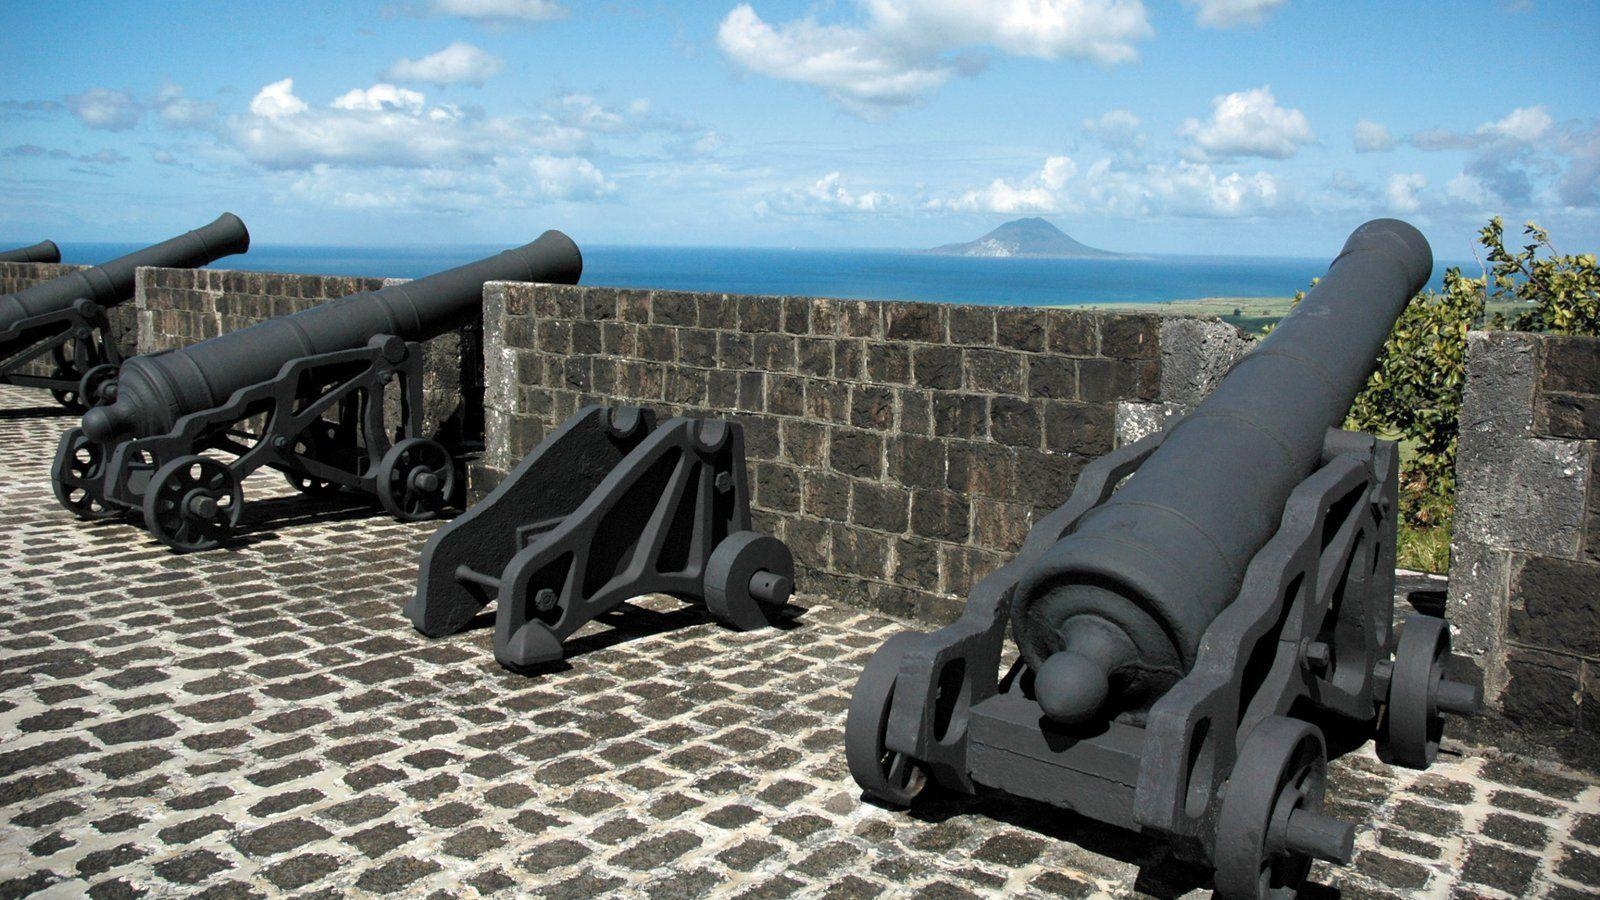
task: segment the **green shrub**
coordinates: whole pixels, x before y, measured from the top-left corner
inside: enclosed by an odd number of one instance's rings
[[[1546,231],[1530,221],[1523,230],[1529,241],[1518,252],[1505,248],[1502,218],[1494,217],[1479,233],[1479,243],[1487,250],[1484,277],[1467,278],[1455,267],[1446,272],[1442,292],[1426,291],[1416,297],[1397,321],[1375,373],[1351,409],[1349,425],[1401,440],[1409,451],[1401,473],[1402,514],[1409,525],[1425,527],[1447,525],[1452,515],[1459,412],[1464,381],[1467,330],[1484,325],[1486,309],[1496,308],[1491,320],[1493,327],[1600,336],[1600,272],[1594,254],[1562,255],[1556,252]]]

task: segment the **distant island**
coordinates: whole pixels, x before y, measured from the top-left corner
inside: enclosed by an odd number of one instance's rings
[[[1083,258],[1126,258],[1127,255],[1098,249],[1084,245],[1042,218],[1030,217],[1004,223],[977,240],[940,246],[925,252],[941,255],[977,257]]]

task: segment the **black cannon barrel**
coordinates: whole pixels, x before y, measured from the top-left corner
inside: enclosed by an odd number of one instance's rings
[[[1035,673],[1035,693],[1043,710],[1057,721],[1080,722],[1096,716],[1113,696],[1119,711],[1137,710],[1152,701],[1192,666],[1203,631],[1238,593],[1249,561],[1276,531],[1289,493],[1318,466],[1327,429],[1339,426],[1372,370],[1395,320],[1432,274],[1432,253],[1422,234],[1405,222],[1379,218],[1356,229],[1319,283],[1255,350],[1239,362],[1202,404],[1172,429],[1162,444],[1108,501],[1087,513],[1019,582],[1011,609],[1013,637]]]
[[[59,248],[52,240],[45,240],[33,245],[0,252],[0,262],[47,263],[57,263],[61,260]]]
[[[249,234],[243,222],[232,213],[225,213],[216,220],[205,226],[96,266],[69,273],[10,295],[0,296],[0,334],[28,318],[68,308],[81,297],[104,307],[111,307],[130,299],[134,292],[135,270],[140,267],[188,268],[201,266],[228,255],[245,252],[249,245]]]
[[[550,229],[533,242],[492,257],[406,283],[343,297],[294,314],[275,318],[168,353],[136,357],[124,363],[118,378],[115,403],[89,410],[82,424],[88,439],[104,444],[120,435],[148,436],[167,432],[181,415],[220,405],[237,389],[271,379],[287,361],[307,356],[362,347],[375,335],[394,335],[406,340],[425,340],[469,322],[481,307],[483,285],[491,280],[575,284],[583,270],[580,250],[566,234]]]

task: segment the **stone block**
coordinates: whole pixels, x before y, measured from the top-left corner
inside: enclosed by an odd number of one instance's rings
[[[1507,719],[1517,723],[1542,727],[1576,727],[1579,723],[1580,661],[1570,657],[1523,648],[1511,648],[1506,664],[1509,678],[1502,700],[1502,710]]]
[[[1505,675],[1503,659],[1507,600],[1510,584],[1511,555],[1509,551],[1469,540],[1458,532],[1452,542],[1450,579],[1446,604],[1447,618],[1452,627],[1452,647],[1455,652],[1477,661],[1484,671],[1484,689],[1486,698],[1493,701],[1503,686]]]
[[[1510,639],[1519,643],[1581,656],[1600,657],[1600,565],[1545,557],[1530,557],[1517,569],[1511,592],[1511,606],[1507,634]]]
[[[1575,393],[1595,395],[1600,393],[1600,338],[1584,336],[1545,336],[1543,340],[1544,355],[1540,386],[1543,391]]]
[[[1206,397],[1227,372],[1253,345],[1253,340],[1238,328],[1217,320],[1182,317],[1165,317],[1160,325],[1160,397],[1163,402],[1194,406]]]
[[[1600,440],[1600,396],[1566,393],[1547,393],[1541,395],[1536,413],[1535,431],[1540,434],[1555,437],[1582,440]]]
[[[1469,439],[1464,429],[1457,465],[1457,498],[1455,534],[1461,539],[1496,547],[1573,559],[1577,557],[1584,522],[1590,459],[1583,443],[1534,437],[1509,442],[1496,438]]]

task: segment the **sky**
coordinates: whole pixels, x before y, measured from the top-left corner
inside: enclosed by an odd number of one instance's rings
[[[1497,0],[1415,3],[1290,0],[899,0],[656,2],[556,0],[388,0],[384,2],[7,2],[0,6],[0,236],[15,241],[152,241],[204,223],[224,209],[241,215],[258,243],[359,245],[516,244],[558,227],[583,244],[624,244],[911,248],[972,239],[1008,219],[1039,214],[1087,244],[1124,252],[1329,257],[1356,224],[1386,214],[1418,224],[1442,259],[1471,260],[1476,230],[1497,213],[1514,233],[1528,219],[1544,224],[1563,253],[1600,248],[1600,3]]]

